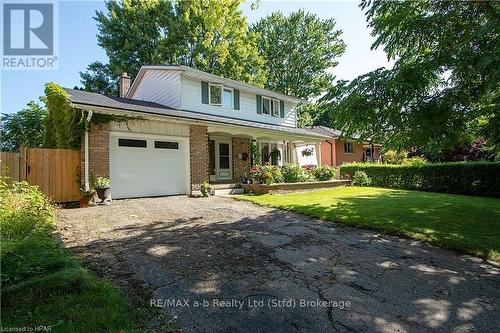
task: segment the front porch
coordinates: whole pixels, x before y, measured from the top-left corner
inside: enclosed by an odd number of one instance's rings
[[[208,170],[210,183],[215,184],[221,184],[240,183],[243,176],[247,178],[252,165],[259,164],[270,163],[274,165],[282,166],[288,163],[298,163],[298,154],[304,146],[315,147],[315,151],[319,151],[320,141],[314,141],[309,138],[265,131],[245,128],[238,129],[222,128],[218,126],[208,126]],[[315,164],[319,165],[321,163],[319,154],[315,154]]]

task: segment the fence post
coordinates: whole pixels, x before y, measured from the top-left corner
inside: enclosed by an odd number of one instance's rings
[[[27,168],[26,169],[27,162],[26,153],[27,149],[25,146],[21,145],[19,148],[19,181],[23,181],[27,180],[27,176],[26,172]]]

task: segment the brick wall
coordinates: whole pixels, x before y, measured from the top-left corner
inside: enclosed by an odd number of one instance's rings
[[[102,124],[98,125],[92,124],[89,134],[89,177],[95,181],[99,177],[105,177],[109,178],[109,124]],[[81,172],[82,186],[84,182],[85,163],[84,146],[84,136],[82,136],[82,142],[80,151],[81,155]],[[91,187],[94,184],[90,184]]]
[[[344,140],[336,140],[336,161],[337,165],[340,165],[345,162],[362,162],[363,160],[363,145],[360,143],[353,142],[354,153],[345,153],[344,150]]]
[[[240,182],[240,177],[246,174],[248,175],[250,166],[250,140],[247,138],[241,138],[233,137],[232,142],[233,171],[233,178],[236,182]],[[245,160],[239,159],[239,155],[245,153],[249,156],[245,162]]]
[[[207,128],[206,126],[190,125],[190,173],[191,191],[195,191],[199,190],[202,183],[209,180],[209,170],[208,135]]]

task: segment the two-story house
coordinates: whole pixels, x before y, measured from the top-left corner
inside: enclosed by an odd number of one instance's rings
[[[307,129],[297,128],[297,117],[296,106],[301,100],[295,97],[288,96],[184,66],[159,65],[155,66],[143,66],[132,84],[125,73],[120,80],[120,98],[72,89],[65,89],[72,105],[90,111],[89,115],[99,113],[119,115],[140,116],[141,120],[134,120],[126,123],[118,122],[92,126],[82,139],[82,167],[85,183],[89,185],[89,177],[105,176],[111,179],[113,198],[119,198],[181,194],[188,194],[198,191],[203,182],[239,182],[241,177],[248,174],[251,163],[262,163],[271,162],[279,165],[297,161],[297,153],[303,145],[314,145],[319,152],[321,140],[327,136]],[[318,165],[321,157],[318,152],[315,156]],[[257,157],[257,161],[252,161],[252,156]],[[252,150],[259,152],[252,155]]]

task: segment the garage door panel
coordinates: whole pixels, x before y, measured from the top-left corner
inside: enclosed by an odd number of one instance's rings
[[[110,169],[113,197],[118,198],[163,195],[186,194],[188,189],[187,180],[187,143],[185,138],[160,137],[146,138],[141,138],[147,140],[147,148],[133,147],[122,147],[118,145],[119,138],[126,139],[130,137],[117,135],[111,137],[110,144]],[[155,141],[177,142],[179,144],[163,144],[162,147],[178,147],[178,149],[155,148]]]

